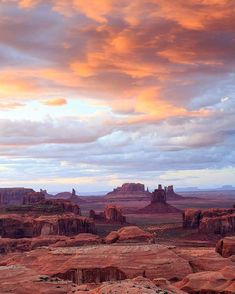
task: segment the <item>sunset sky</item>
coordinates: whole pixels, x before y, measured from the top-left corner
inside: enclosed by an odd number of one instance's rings
[[[23,186],[37,189],[46,188],[50,191],[70,190],[73,186],[79,192],[108,190],[125,182],[142,182],[152,188],[158,183],[165,185],[173,184],[177,187],[193,186],[212,187],[235,183],[235,0],[31,0],[0,0],[0,187]]]

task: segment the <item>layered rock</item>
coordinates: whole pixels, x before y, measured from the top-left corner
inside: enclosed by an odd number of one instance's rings
[[[112,293],[121,294],[151,294],[161,293],[168,294],[179,294],[186,293],[173,286],[165,279],[161,279],[161,282],[159,286],[160,279],[155,279],[152,281],[141,276],[131,279],[126,279],[121,281],[115,282],[116,281],[109,282],[105,282],[100,285],[95,286],[87,284],[86,285],[78,286],[68,294],[80,294],[84,293],[91,294],[108,294]]]
[[[3,205],[19,205],[23,203],[23,200],[26,195],[30,193],[34,193],[35,192],[33,189],[21,188],[0,188],[0,206]]]
[[[202,211],[197,209],[185,209],[183,212],[183,227],[186,228],[198,228],[200,223],[200,221],[202,217]]]
[[[48,199],[67,200],[72,202],[76,204],[80,204],[88,202],[84,199],[83,199],[77,195],[76,196],[76,192],[75,189],[72,189],[72,192],[62,192],[55,194],[57,195],[52,195],[46,194],[48,195],[47,197]]]
[[[147,206],[137,211],[137,213],[147,214],[162,213],[175,213],[180,212],[180,210],[173,206],[169,205],[166,201],[167,194],[166,187],[164,190],[161,185],[159,185],[157,190],[156,188],[153,193],[151,195],[151,203]]]
[[[23,205],[28,205],[38,203],[45,200],[45,195],[41,192],[32,192],[34,193],[29,193],[24,196],[23,199]]]
[[[95,230],[94,222],[87,218],[79,216],[72,214],[66,214],[62,215],[46,216],[35,217],[31,216],[9,215],[1,215],[0,220],[0,235],[4,238],[31,238],[36,236],[55,235],[75,235],[81,233],[93,233]]]
[[[106,198],[110,200],[112,199],[115,200],[119,199],[128,200],[133,200],[133,198],[139,199],[140,200],[149,199],[150,195],[150,194],[147,188],[146,190],[144,184],[138,183],[126,183],[119,187],[115,188],[112,192],[107,193],[105,197]]]
[[[196,273],[191,274],[186,277],[181,281],[176,283],[175,286],[180,289],[188,293],[196,294],[199,293],[218,293],[235,294],[235,266],[230,266],[222,269],[218,271],[207,271]]]
[[[218,241],[216,245],[216,251],[224,257],[228,257],[234,255],[235,255],[235,236],[231,236],[233,237],[226,237]]]
[[[73,213],[77,215],[81,214],[80,208],[78,205],[71,202],[67,200],[57,199],[50,199],[38,201],[39,200],[43,197],[41,193],[30,193],[29,195],[25,197],[25,205],[12,206],[8,206],[5,208],[6,212],[17,213],[38,214],[42,215],[47,214],[54,214]]]
[[[121,208],[116,206],[117,205],[107,205],[105,208],[104,212],[98,213],[97,214],[94,210],[90,210],[90,218],[94,219],[95,220],[107,222],[112,223],[125,223],[126,221],[126,217],[123,215],[122,210]]]
[[[98,236],[93,234],[87,233],[81,233],[77,235],[72,237],[54,235],[42,236],[31,238],[9,239],[11,238],[0,238],[0,254],[4,254],[12,252],[20,252],[29,251],[43,246],[60,247],[71,247],[89,245],[96,245],[102,243],[102,239]]]
[[[200,232],[205,233],[221,234],[221,235],[235,232],[235,209],[221,209],[209,209],[204,211],[196,209],[186,209],[183,213],[183,228],[198,228]]]
[[[105,239],[105,242],[108,244],[119,242],[149,242],[149,241],[153,242],[154,240],[154,235],[150,233],[143,230],[136,226],[127,226],[129,227],[124,227],[117,231],[114,231],[107,235]]]
[[[166,246],[153,244],[149,245],[138,245],[134,244],[128,245],[119,244],[118,246],[108,245],[103,245],[84,247],[56,248],[42,248],[33,250],[29,252],[13,253],[8,256],[2,256],[0,265],[19,265],[26,266],[32,269],[49,276],[57,276],[62,277],[64,275],[78,281],[82,270],[89,272],[92,276],[93,271],[93,280],[95,280],[97,272],[99,277],[100,273],[107,268],[115,268],[120,272],[124,273],[126,278],[133,278],[139,276],[144,276],[147,278],[153,279],[157,277],[161,277],[171,281],[180,280],[192,272],[189,262],[179,256]],[[101,269],[96,271],[93,269]],[[72,275],[67,274],[72,272]],[[77,272],[78,274],[74,277]]]

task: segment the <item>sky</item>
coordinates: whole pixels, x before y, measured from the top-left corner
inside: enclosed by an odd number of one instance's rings
[[[207,187],[235,184],[235,0],[87,0],[0,0],[0,187],[23,186],[57,191],[70,190],[74,187],[79,192],[108,190],[125,182],[141,182],[153,189],[158,183],[180,187],[194,186]]]

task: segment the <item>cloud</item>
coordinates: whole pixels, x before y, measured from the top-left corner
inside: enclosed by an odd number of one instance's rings
[[[1,112],[0,129],[0,159],[5,158],[15,166],[14,175],[19,176],[20,162],[15,165],[15,160],[30,160],[29,175],[34,171],[42,180],[41,170],[49,175],[57,174],[59,180],[67,175],[75,180],[79,169],[79,176],[88,177],[98,173],[108,182],[116,183],[122,179],[156,177],[169,171],[187,170],[224,169],[230,165],[234,166],[234,85],[235,79],[234,70],[235,56],[234,19],[235,5],[233,1],[225,0],[191,0],[186,2],[182,0],[142,0],[132,1],[120,0],[80,1],[50,0],[46,2],[41,0],[1,1],[0,24],[1,28],[0,43],[0,59],[2,67],[0,73],[0,108]],[[89,107],[75,107],[77,101],[89,101]],[[55,97],[69,97],[69,101]],[[46,108],[41,105],[50,106],[65,106]],[[60,162],[66,162],[68,165],[61,166]],[[76,167],[70,173],[71,165]]]
[[[67,100],[63,98],[52,98],[54,99],[45,100],[41,101],[41,103],[47,106],[62,106],[67,104]]]

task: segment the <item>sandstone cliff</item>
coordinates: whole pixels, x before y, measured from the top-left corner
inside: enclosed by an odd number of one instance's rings
[[[14,215],[0,215],[0,235],[4,238],[31,238],[36,236],[57,235],[76,235],[80,233],[91,233],[95,232],[94,222],[87,218],[79,216],[73,214],[69,214],[49,216],[42,216],[38,217],[28,216]]]

